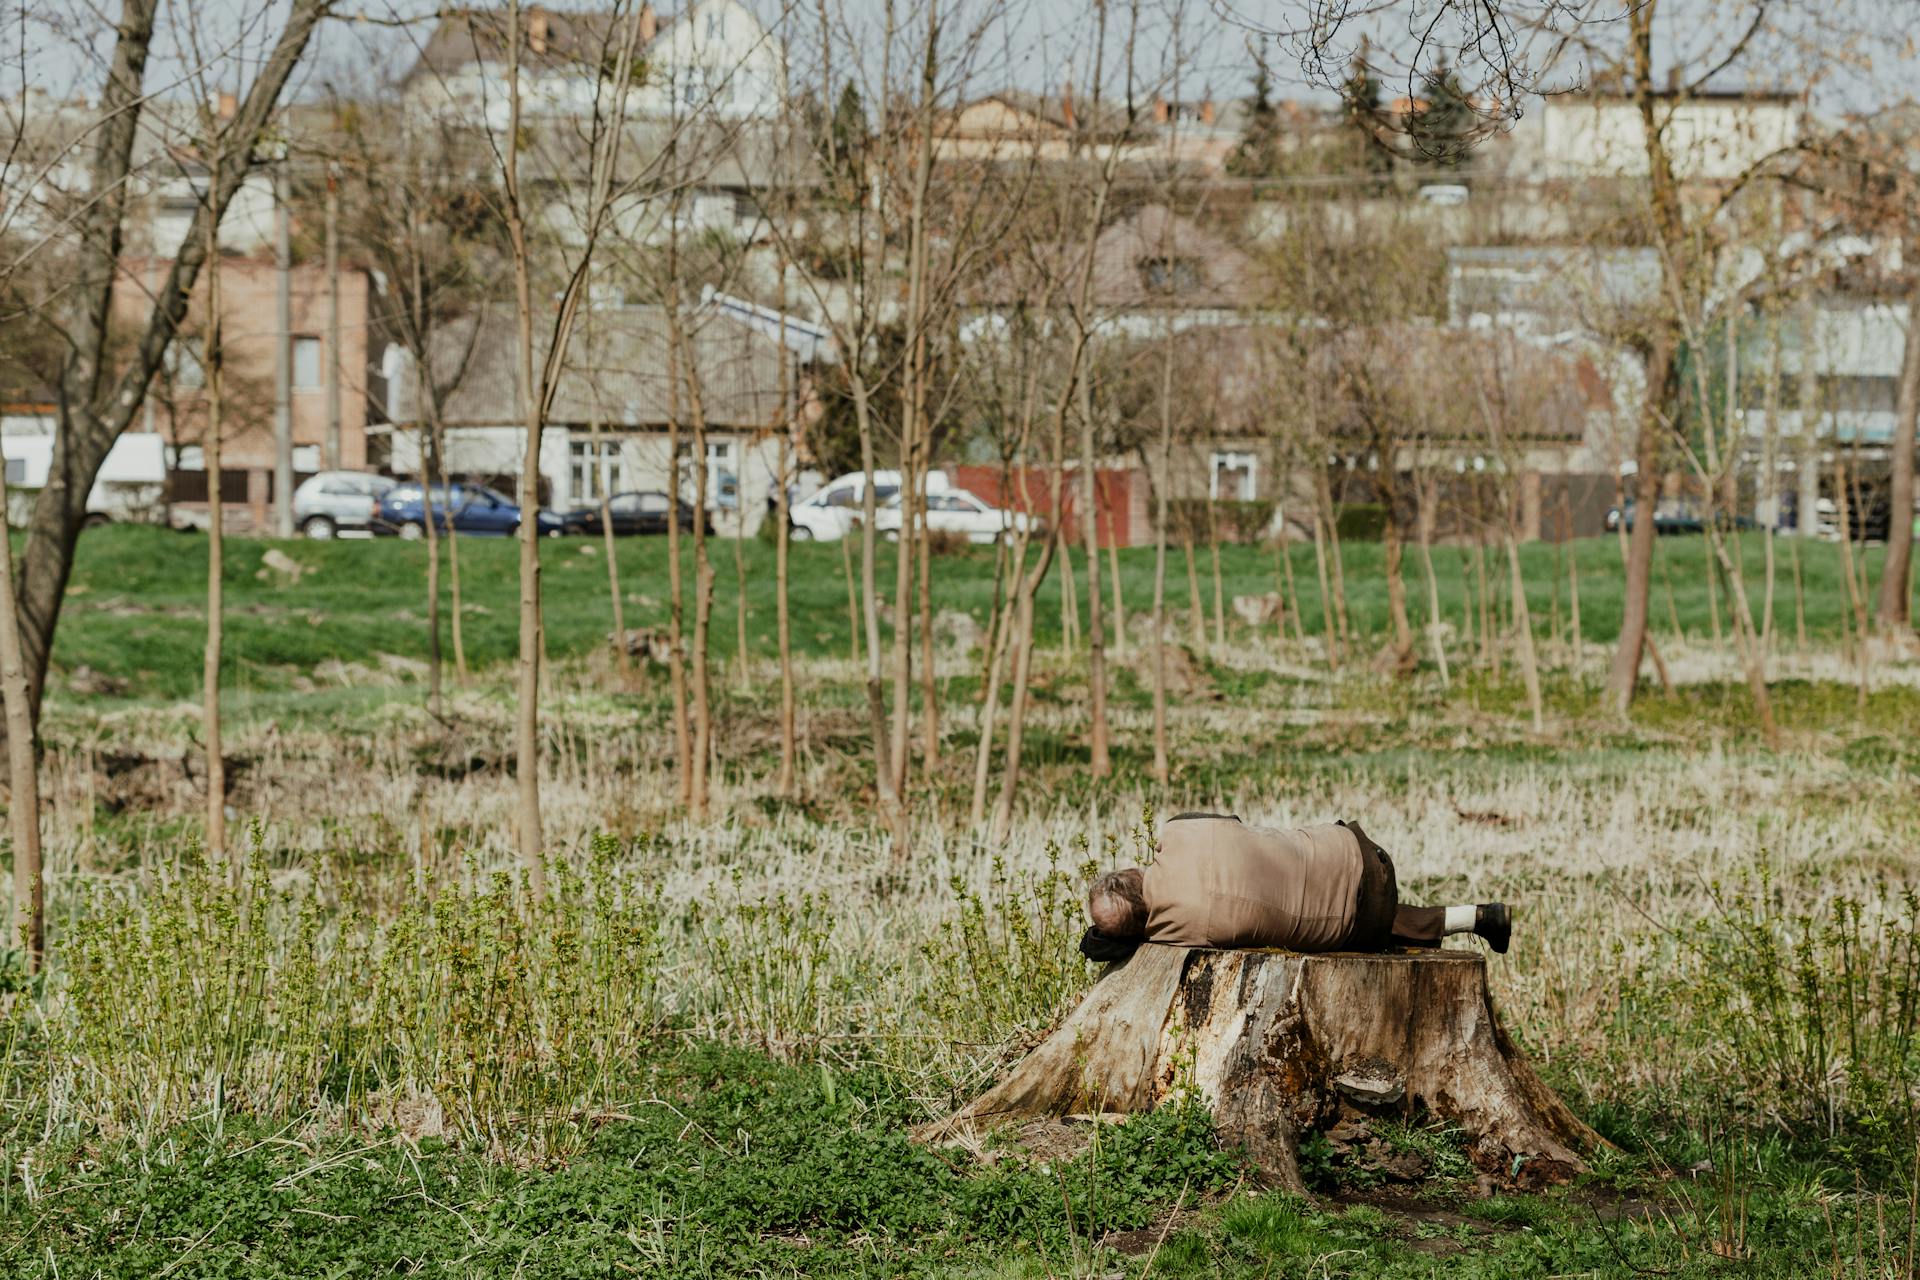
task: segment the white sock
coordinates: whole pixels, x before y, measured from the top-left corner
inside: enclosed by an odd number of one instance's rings
[[[1447,934],[1465,933],[1472,932],[1476,924],[1478,907],[1473,904],[1448,906],[1445,910],[1443,932]]]

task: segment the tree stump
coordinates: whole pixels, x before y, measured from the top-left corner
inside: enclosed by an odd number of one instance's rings
[[[1532,1188],[1566,1180],[1585,1167],[1580,1153],[1605,1145],[1541,1080],[1504,1031],[1490,1002],[1484,957],[1468,951],[1304,954],[1261,950],[1207,950],[1149,944],[1106,972],[1076,1009],[1003,1080],[948,1118],[921,1130],[922,1138],[943,1142],[1008,1121],[1086,1112],[1142,1112],[1191,1087],[1208,1103],[1223,1143],[1244,1147],[1268,1184],[1305,1193],[1298,1160],[1299,1141],[1312,1133],[1358,1132],[1372,1119],[1439,1120],[1463,1130],[1469,1157],[1492,1184]]]

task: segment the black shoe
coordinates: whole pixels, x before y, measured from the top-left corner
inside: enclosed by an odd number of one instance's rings
[[[1504,954],[1509,950],[1511,928],[1511,910],[1503,903],[1491,903],[1478,905],[1473,932],[1484,939],[1495,953]]]

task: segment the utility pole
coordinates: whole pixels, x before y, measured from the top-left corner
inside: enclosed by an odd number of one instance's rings
[[[326,353],[327,357],[326,379],[327,407],[326,435],[324,443],[324,466],[329,470],[341,467],[342,435],[339,262],[338,257],[338,165],[330,162],[327,170],[324,212],[325,263],[328,297]]]
[[[293,475],[292,456],[292,352],[290,220],[286,171],[281,167],[274,176],[276,238],[277,306],[275,353],[275,452],[273,509],[273,523],[275,535],[284,539],[293,537],[292,502]]]

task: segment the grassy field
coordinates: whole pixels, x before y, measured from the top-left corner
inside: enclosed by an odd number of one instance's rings
[[[660,678],[620,686],[595,650],[606,627],[603,564],[575,543],[547,547],[554,672],[545,705],[544,804],[558,893],[535,905],[512,884],[511,547],[464,542],[475,676],[433,721],[407,659],[419,655],[418,546],[286,546],[313,570],[291,585],[255,576],[265,543],[233,547],[233,810],[248,841],[238,870],[199,857],[195,712],[199,544],[179,534],[88,533],[45,733],[53,967],[43,983],[0,969],[0,1274],[28,1276],[1286,1277],[1839,1276],[1891,1280],[1911,1270],[1920,1043],[1918,670],[1882,663],[1863,697],[1837,640],[1844,600],[1835,547],[1807,547],[1809,652],[1798,654],[1786,591],[1774,670],[1785,748],[1765,749],[1726,645],[1712,646],[1699,541],[1663,541],[1684,636],[1672,636],[1659,574],[1654,614],[1677,688],[1644,696],[1627,723],[1602,714],[1599,686],[1619,591],[1613,542],[1579,547],[1585,646],[1546,645],[1547,732],[1532,732],[1516,679],[1458,650],[1450,685],[1429,668],[1396,682],[1242,626],[1178,664],[1172,785],[1152,785],[1138,643],[1115,670],[1116,777],[1087,777],[1084,666],[1045,646],[1033,683],[1029,777],[1009,840],[991,847],[963,821],[976,735],[977,656],[942,652],[943,752],[915,766],[913,856],[896,866],[876,815],[837,547],[800,547],[800,794],[774,794],[774,673],[764,654],[720,688],[716,818],[690,824],[674,803]],[[907,1137],[1014,1061],[1095,976],[1075,951],[1087,874],[1138,859],[1154,814],[1191,806],[1285,824],[1352,815],[1393,852],[1409,897],[1516,903],[1515,948],[1489,966],[1502,1016],[1550,1081],[1616,1147],[1573,1185],[1535,1196],[1483,1185],[1456,1133],[1415,1116],[1376,1135],[1396,1162],[1310,1138],[1311,1200],[1262,1193],[1194,1106],[1171,1106],[1045,1158],[927,1149]],[[942,604],[984,611],[993,562],[978,552],[937,562]],[[1348,584],[1362,631],[1385,625],[1376,547],[1349,547]],[[664,595],[659,544],[625,543],[623,567],[636,611]],[[1228,548],[1229,595],[1272,590],[1271,555]],[[754,646],[771,631],[770,552],[748,546]],[[1552,632],[1555,549],[1527,549],[1542,637]],[[1461,615],[1460,552],[1439,553],[1444,611]],[[1147,604],[1151,552],[1125,559],[1130,608]],[[79,665],[128,685],[108,697],[69,685]],[[731,547],[720,545],[716,601],[731,601]],[[1314,620],[1311,548],[1293,565]]]
[[[425,658],[424,544],[391,540],[327,543],[238,540],[228,550],[225,684],[239,693],[285,691],[325,662],[416,663]],[[130,696],[179,698],[199,687],[206,547],[201,537],[145,527],[110,527],[85,534],[56,644],[55,669],[69,674],[80,666],[123,684]],[[1582,638],[1604,644],[1617,632],[1622,604],[1618,543],[1606,537],[1561,547],[1534,544],[1522,550],[1530,607],[1539,634],[1564,634],[1571,617],[1570,560],[1578,560]],[[580,655],[602,644],[612,625],[602,546],[597,540],[556,539],[544,545],[543,575],[550,656]],[[517,550],[507,539],[462,539],[463,636],[470,664],[483,668],[509,659],[517,649]],[[796,648],[803,654],[827,656],[850,652],[847,588],[841,546],[795,545],[790,594]],[[1693,638],[1711,635],[1706,543],[1698,537],[1660,540],[1652,608],[1656,631],[1671,631],[1673,618]],[[627,626],[665,625],[668,596],[665,539],[627,539],[618,545]],[[1802,547],[1805,623],[1811,640],[1835,640],[1848,607],[1838,546],[1819,542]],[[935,607],[967,611],[983,623],[990,609],[995,565],[990,547],[940,557]],[[1378,544],[1348,544],[1344,558],[1351,621],[1362,635],[1383,635],[1389,621]],[[775,653],[773,551],[762,541],[744,544],[749,643],[757,659]],[[1221,550],[1230,628],[1232,597],[1278,590],[1279,564],[1272,550],[1236,545]],[[1459,633],[1466,631],[1470,551],[1445,546],[1434,553],[1442,616]],[[713,653],[733,657],[737,591],[731,542],[716,541]],[[1130,619],[1152,607],[1153,550],[1135,547],[1122,553],[1122,583]],[[1297,544],[1289,550],[1308,635],[1319,635],[1323,621],[1313,549]],[[1779,546],[1777,623],[1786,639],[1796,639],[1790,542]],[[1763,541],[1751,535],[1742,550],[1756,614],[1765,573]],[[1051,582],[1042,588],[1038,629],[1043,641],[1058,639],[1058,590]],[[1426,593],[1417,555],[1409,554],[1407,569],[1414,626],[1426,623]],[[1184,562],[1176,547],[1169,564],[1169,605],[1184,617],[1188,599]],[[296,580],[261,566],[262,557],[276,547],[304,567]],[[1204,548],[1199,555],[1203,607],[1212,610],[1211,569]],[[1508,580],[1504,563],[1488,556],[1488,574],[1498,589]],[[891,587],[892,547],[882,548],[881,582]],[[1877,573],[1878,548],[1867,551],[1869,567]],[[1717,599],[1729,633],[1723,589]]]

